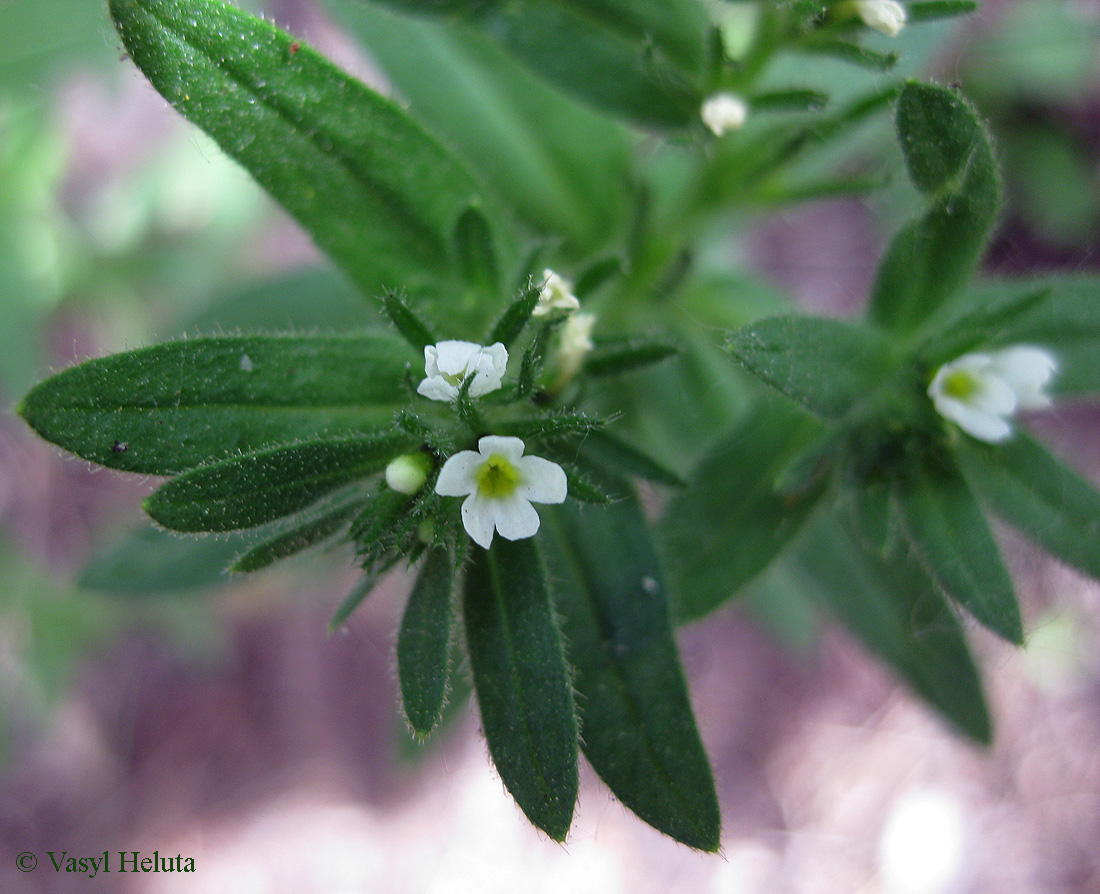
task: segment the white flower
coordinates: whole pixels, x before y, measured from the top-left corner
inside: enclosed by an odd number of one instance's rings
[[[594,347],[591,337],[591,332],[597,319],[595,314],[587,313],[575,313],[567,319],[562,329],[558,357],[558,382],[563,383],[569,381],[580,369],[587,355]]]
[[[1013,430],[1008,420],[1019,410],[1036,409],[1050,406],[1051,400],[1044,390],[1057,372],[1057,360],[1049,352],[1033,346],[1017,345],[992,353],[968,353],[942,366],[935,374],[927,391],[937,411],[975,438],[991,443],[1003,442],[1011,436]]]
[[[485,436],[478,441],[478,452],[462,451],[451,456],[442,467],[434,491],[443,496],[467,496],[461,507],[462,523],[470,537],[483,548],[489,549],[496,531],[509,541],[533,537],[540,527],[540,518],[531,503],[562,503],[567,495],[567,481],[564,471],[554,462],[535,456],[523,456],[524,442],[516,437]]]
[[[894,0],[856,0],[855,5],[856,13],[866,26],[892,37],[897,37],[908,19],[904,6]]]
[[[545,316],[556,310],[560,310],[569,313],[578,309],[580,305],[576,296],[572,294],[573,284],[547,268],[543,273],[544,281],[539,294],[538,301],[531,315],[537,317]]]
[[[402,454],[392,460],[385,469],[384,477],[389,487],[398,492],[410,495],[419,491],[426,481],[430,465],[428,458],[423,453]]]
[[[424,349],[426,377],[417,388],[417,393],[434,400],[455,402],[465,379],[472,377],[469,391],[470,397],[478,397],[500,388],[508,359],[508,353],[503,344],[497,343],[487,347],[468,342],[451,340],[442,342]]]
[[[740,129],[747,119],[748,107],[745,101],[730,93],[719,93],[708,97],[701,107],[701,117],[705,125],[718,137],[730,131]]]

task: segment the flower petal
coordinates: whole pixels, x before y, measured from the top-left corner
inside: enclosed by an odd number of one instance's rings
[[[1036,409],[1050,406],[1051,398],[1042,389],[1052,381],[1058,370],[1057,359],[1048,351],[1030,345],[1017,345],[1002,350],[993,355],[993,369],[1015,392],[1018,406],[1023,409]]]
[[[421,381],[417,388],[417,393],[430,399],[450,402],[455,400],[458,395],[458,388],[447,382],[442,376],[434,375]]]
[[[1004,417],[975,411],[970,411],[954,420],[963,431],[975,438],[990,443],[999,443],[1005,441],[1012,435],[1013,429]]]
[[[476,343],[454,340],[439,342],[435,347],[437,351],[437,365],[441,373],[453,376],[461,376],[465,375],[472,359],[483,349]]]
[[[521,475],[521,483],[515,492],[524,499],[540,503],[562,503],[567,495],[567,479],[565,473],[559,465],[549,460],[535,456],[525,456],[518,459],[515,464]]]
[[[479,438],[478,449],[483,459],[496,454],[502,455],[514,465],[522,458],[525,445],[521,438],[506,436],[494,436],[490,435]]]
[[[440,471],[435,484],[435,492],[442,496],[464,496],[476,493],[477,489],[476,471],[484,459],[479,453],[472,451],[460,451],[447,459]]]
[[[495,518],[496,529],[502,537],[513,541],[534,536],[540,528],[540,517],[529,501],[520,496],[518,491],[508,498],[494,501],[492,508]]]
[[[496,522],[495,509],[491,501],[483,500],[475,491],[463,503],[461,509],[461,515],[464,527],[468,535],[483,548],[488,549],[491,545]]]

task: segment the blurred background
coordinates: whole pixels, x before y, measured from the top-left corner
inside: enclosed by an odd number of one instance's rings
[[[489,766],[475,711],[468,707],[426,748],[412,744],[403,729],[395,682],[394,635],[408,584],[397,575],[371,596],[342,631],[328,635],[326,621],[357,580],[350,551],[311,556],[263,574],[224,582],[215,572],[237,543],[166,538],[142,523],[139,502],[156,482],[92,469],[35,438],[11,409],[32,383],[79,360],[188,333],[343,326],[374,314],[317,256],[309,241],[204,137],[177,117],[124,58],[102,4],[78,0],[0,0],[0,451],[0,892],[64,891],[391,894],[430,892],[791,892],[795,894],[1095,894],[1100,882],[1100,589],[1001,530],[1020,588],[1029,642],[1017,651],[972,626],[998,735],[987,751],[960,740],[833,625],[807,612],[779,614],[760,603],[738,603],[680,633],[701,731],[714,765],[725,821],[721,855],[691,853],[633,818],[586,769],[577,818],[566,846],[547,841],[527,825]],[[932,50],[931,77],[961,84],[990,122],[1005,177],[1007,206],[986,263],[991,274],[1100,269],[1100,4],[1086,0],[984,0],[983,9]],[[888,196],[819,203],[784,212],[739,235],[734,252],[757,274],[816,312],[854,312],[899,212]],[[1093,480],[1100,480],[1100,414],[1093,406],[1062,405],[1032,422],[1055,449]],[[372,67],[311,0],[272,0],[262,6],[272,19],[360,75],[373,80]],[[92,855],[107,850],[194,858],[196,873],[74,877],[52,870],[46,852]],[[38,870],[20,874],[14,860],[24,850],[38,855]]]

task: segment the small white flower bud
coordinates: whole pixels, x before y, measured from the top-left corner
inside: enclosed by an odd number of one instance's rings
[[[745,101],[730,93],[718,93],[706,99],[701,108],[701,117],[705,125],[717,136],[721,136],[730,131],[737,130],[743,126],[747,118],[748,112],[748,107]]]
[[[398,456],[389,463],[385,470],[385,479],[389,487],[398,492],[411,495],[419,491],[426,481],[430,466],[429,458],[421,453],[412,453]]]
[[[575,311],[580,307],[579,300],[572,294],[573,284],[549,269],[543,271],[543,284],[540,291],[538,301],[532,313],[534,317],[547,316],[556,309],[568,313]]]
[[[866,26],[891,37],[897,37],[908,19],[905,8],[895,0],[856,0],[855,5],[856,13]]]

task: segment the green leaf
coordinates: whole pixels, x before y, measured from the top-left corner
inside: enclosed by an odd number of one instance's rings
[[[509,348],[530,321],[532,313],[537,304],[541,289],[531,283],[508,307],[498,319],[486,340],[486,344],[502,343]]]
[[[928,21],[972,13],[978,10],[979,4],[974,0],[919,0],[908,4],[906,11],[908,22]]]
[[[157,597],[222,585],[229,581],[226,571],[227,566],[249,543],[243,535],[216,537],[181,536],[146,524],[129,532],[100,552],[83,568],[79,580],[80,587],[132,598]]]
[[[909,553],[907,544],[884,545],[853,529],[849,514],[837,509],[816,518],[800,538],[794,558],[807,591],[823,603],[857,638],[901,675],[908,685],[959,730],[982,744],[991,742],[991,723],[981,686],[981,680],[958,621],[933,582]]]
[[[795,315],[785,315],[757,321],[734,332],[725,345],[745,368],[810,411],[827,418],[841,418],[856,404],[862,402],[881,381],[892,360],[889,341],[880,333],[859,324],[835,319]]]
[[[405,714],[415,734],[421,737],[427,737],[441,720],[447,692],[455,570],[450,550],[433,548],[428,550],[404,611],[397,642],[398,672]]]
[[[250,528],[295,513],[336,489],[381,470],[393,457],[411,448],[411,439],[403,433],[383,430],[375,434],[312,441],[258,451],[241,457],[218,461],[181,474],[162,486],[143,502],[144,508],[155,521],[172,530],[217,532]]]
[[[680,623],[700,618],[727,601],[770,564],[802,526],[821,491],[815,486],[795,496],[782,493],[777,485],[787,467],[821,431],[820,423],[786,403],[770,402],[757,406],[702,459],[685,490],[678,492],[669,503],[658,528],[673,590],[675,616]]]
[[[489,301],[496,301],[500,280],[492,231],[486,217],[478,208],[471,206],[462,213],[455,225],[454,240],[457,259],[462,278],[477,294]]]
[[[1072,395],[1100,392],[1100,363],[1095,362],[1100,350],[1100,278],[1086,275],[1063,275],[1029,279],[979,282],[967,299],[969,304],[1012,307],[1014,301],[1022,301],[1021,295],[1041,295],[1043,299],[1021,308],[1021,312],[998,326],[987,329],[986,343],[990,348],[1022,343],[1041,345],[1054,352],[1059,361],[1059,371],[1051,389],[1057,394]]]
[[[607,470],[623,476],[634,476],[661,485],[680,488],[687,486],[685,480],[673,471],[628,443],[603,430],[594,430],[585,436],[581,449],[582,455],[597,462]]]
[[[655,828],[692,847],[711,852],[719,847],[720,815],[711,770],[697,730],[669,618],[663,578],[640,504],[634,496],[612,506],[599,507],[570,504],[544,512],[556,595],[581,710],[581,747],[595,770],[622,803]]]
[[[958,458],[963,471],[980,499],[991,507],[994,512],[1052,554],[1095,579],[1100,579],[1100,494],[1092,485],[1066,466],[1044,447],[1023,433],[1017,433],[1010,441],[997,445],[988,445],[963,437],[958,446]]]
[[[381,576],[388,568],[383,570],[373,569],[365,570],[363,578],[355,585],[338,607],[328,625],[329,633],[336,632],[359,606],[373,591],[378,583]]]
[[[933,195],[944,189],[950,189],[965,172],[965,168],[975,162],[975,154],[981,154],[988,141],[973,109],[953,91],[933,85],[909,81],[899,94],[896,110],[896,125],[899,139],[911,181],[924,194]]]
[[[473,15],[467,17],[538,75],[599,106],[656,125],[683,124],[688,114],[697,113],[701,98],[692,88],[707,63],[710,22],[703,6],[693,0],[522,0],[510,3],[470,3]],[[408,8],[407,0],[400,0],[396,5]],[[434,4],[422,10],[435,13]]]
[[[476,31],[443,23],[407,20],[364,2],[333,3],[353,33],[363,41],[417,115],[496,190],[521,218],[541,232],[565,237],[584,257],[622,231],[628,208],[628,172],[632,164],[626,134],[621,127],[559,95]]]
[[[219,0],[110,0],[109,9],[129,56],[165,98],[183,115],[206,131],[306,228],[318,243],[369,294],[392,288],[445,293],[458,274],[450,236],[460,215],[470,206],[484,205],[479,188],[462,166],[393,101],[384,99],[333,66],[311,48],[265,22]]]
[[[234,573],[246,573],[258,571],[269,566],[275,562],[293,555],[332,537],[344,528],[361,506],[361,500],[322,512],[317,516],[263,541],[237,556],[227,570]]]
[[[676,345],[653,339],[623,339],[600,341],[585,359],[584,370],[587,374],[599,376],[623,374],[659,362],[678,353],[679,349]]]
[[[895,490],[899,510],[906,529],[931,577],[957,602],[979,621],[1002,637],[1018,645],[1023,643],[1023,627],[1011,579],[983,513],[966,480],[948,457],[938,457],[935,464],[929,463],[897,483]]]
[[[411,309],[401,295],[390,290],[383,296],[383,308],[403,338],[415,349],[419,352],[423,352],[424,348],[436,344],[437,339],[428,328]]]
[[[405,399],[404,371],[413,354],[393,336],[374,333],[350,336],[260,336],[200,338],[169,343],[85,362],[42,382],[29,392],[17,411],[44,438],[85,459],[120,470],[151,474],[170,474],[192,468],[208,460],[325,433],[331,435],[369,430],[390,419],[397,404]]]
[[[578,787],[577,746],[578,729],[571,682],[559,631],[553,614],[543,561],[533,539],[511,542],[498,537],[489,551],[476,549],[466,576],[464,606],[467,645],[486,741],[501,779],[529,820],[555,840],[563,841],[571,823]]]
[[[913,183],[933,202],[924,215],[904,226],[891,243],[876,275],[868,315],[875,322],[905,334],[926,320],[965,285],[984,250],[1000,199],[996,166],[985,130],[971,107],[948,89],[909,81],[899,95],[897,120],[898,134]]]

